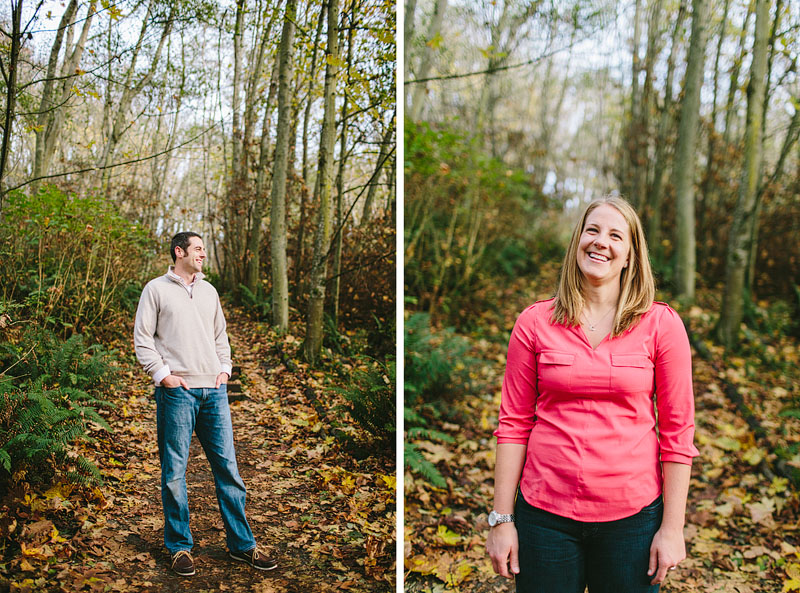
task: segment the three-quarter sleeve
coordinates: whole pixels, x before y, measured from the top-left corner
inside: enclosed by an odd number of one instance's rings
[[[656,344],[655,375],[656,406],[658,413],[658,425],[660,462],[674,462],[691,465],[692,458],[700,454],[693,443],[694,431],[694,398],[693,393],[691,351],[686,331],[681,318],[673,309],[666,307],[659,324]]]
[[[534,305],[525,310],[518,318],[513,329],[509,343],[506,367],[502,387],[502,393],[498,427],[494,433],[498,443],[508,443],[527,444],[535,419],[537,392],[537,376],[535,350],[535,318],[533,309]]]

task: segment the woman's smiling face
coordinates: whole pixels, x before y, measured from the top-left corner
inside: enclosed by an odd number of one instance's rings
[[[627,266],[630,255],[631,233],[628,223],[620,212],[612,206],[607,204],[601,204],[590,212],[586,219],[579,241],[577,259],[578,267],[586,278],[594,283],[619,282],[622,271]]]

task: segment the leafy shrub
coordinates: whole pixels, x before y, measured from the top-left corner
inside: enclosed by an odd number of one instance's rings
[[[390,357],[386,364],[371,359],[367,370],[353,370],[348,387],[338,390],[349,403],[345,406],[355,421],[375,439],[377,445],[384,451],[390,451],[394,449],[396,429],[396,372],[394,359]]]
[[[405,122],[405,189],[404,194],[405,292],[418,298],[421,309],[438,311],[450,324],[464,329],[474,318],[473,311],[485,309],[486,303],[481,300],[494,295],[497,282],[520,274],[535,273],[541,263],[563,254],[564,238],[560,236],[561,226],[552,224],[546,197],[537,189],[530,175],[522,169],[511,167],[486,152],[479,136],[458,130],[447,124]]]
[[[388,217],[374,218],[355,228],[347,228],[343,236],[343,246],[341,266],[339,308],[339,327],[352,331],[366,330],[369,353],[372,357],[384,358],[395,353],[396,341],[394,326],[396,307],[396,237],[395,224]]]
[[[101,198],[64,193],[54,186],[43,186],[36,195],[29,196],[21,191],[11,191],[4,202],[3,220],[0,224],[0,257],[3,261],[0,271],[0,283],[3,301],[15,301],[24,305],[24,314],[34,322],[56,328],[62,334],[119,327],[115,322],[122,314],[130,316],[136,305],[141,288],[150,275],[149,264],[155,252],[156,244],[141,227],[124,218],[112,204]]]
[[[455,334],[454,328],[447,328],[437,333],[432,332],[430,325],[430,316],[426,313],[414,313],[405,321],[404,334],[405,367],[404,372],[404,391],[406,403],[412,406],[422,400],[429,401],[453,392],[467,381],[466,367],[471,360],[465,357],[470,345],[465,338]]]
[[[765,334],[776,337],[795,335],[797,323],[795,308],[792,303],[782,300],[775,300],[768,303],[756,303],[746,294],[744,300],[744,318],[748,325]]]

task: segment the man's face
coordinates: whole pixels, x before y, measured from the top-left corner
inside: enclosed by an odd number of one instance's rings
[[[185,251],[179,247],[176,248],[176,267],[188,273],[194,274],[202,271],[203,262],[206,257],[204,245],[201,239],[193,236],[189,240],[189,245]]]

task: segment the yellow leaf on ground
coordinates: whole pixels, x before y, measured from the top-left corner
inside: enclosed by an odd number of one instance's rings
[[[67,499],[73,490],[75,486],[61,483],[53,486],[45,492],[45,498],[49,500],[57,497],[63,499],[63,500]]]
[[[787,575],[792,579],[796,580],[800,580],[800,564],[796,563],[791,563],[785,566],[785,570]]]
[[[741,444],[739,441],[727,436],[722,436],[718,438],[713,440],[712,444],[717,447],[727,451],[737,451],[741,449]]]
[[[416,572],[425,575],[433,573],[436,569],[437,565],[437,560],[428,554],[418,554],[416,556],[406,559],[405,564],[406,569],[412,572]]]
[[[380,479],[384,482],[388,490],[392,491],[396,491],[396,476],[383,475],[379,474]]]
[[[21,549],[23,556],[37,556],[41,555],[41,550],[36,547],[28,547],[25,542],[21,542]]]
[[[785,581],[783,586],[782,593],[786,593],[794,591],[800,591],[800,580],[794,578]]]
[[[447,526],[443,525],[439,525],[437,531],[437,535],[445,544],[450,545],[458,545],[462,539],[460,535],[450,530]]]
[[[752,466],[756,466],[765,458],[767,453],[765,449],[758,447],[752,447],[745,452],[742,456],[743,460],[747,462]]]
[[[53,525],[50,535],[51,542],[56,543],[61,543],[66,542],[66,539],[60,536],[58,531],[56,527],[54,526]]]
[[[461,563],[450,569],[442,580],[444,580],[448,586],[455,587],[469,576],[473,570],[470,564],[465,563]]]

